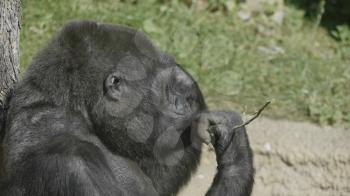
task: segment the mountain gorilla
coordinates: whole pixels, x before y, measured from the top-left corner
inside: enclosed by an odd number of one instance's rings
[[[5,176],[1,185],[2,196],[105,196],[128,195],[174,195],[189,179],[199,162],[201,145],[205,142],[213,142],[217,156],[218,170],[213,183],[207,195],[250,195],[253,182],[252,154],[244,127],[232,132],[232,127],[242,123],[240,117],[232,112],[214,112],[208,111],[200,91],[195,81],[172,58],[160,51],[141,33],[128,27],[105,24],[98,24],[92,21],[82,21],[69,23],[37,56],[22,80],[15,88],[9,106],[3,143],[5,160],[4,165]]]

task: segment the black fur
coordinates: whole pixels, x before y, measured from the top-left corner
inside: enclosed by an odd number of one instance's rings
[[[174,62],[172,58],[160,51],[141,33],[128,27],[97,23],[90,21],[82,21],[69,23],[37,56],[27,71],[23,79],[15,88],[8,112],[3,146],[5,159],[5,177],[1,184],[2,196],[78,196],[97,195],[101,196],[128,195],[173,195],[189,180],[191,173],[198,165],[200,154],[200,146],[195,141],[193,124],[203,112],[207,112],[206,106],[199,88],[192,78]],[[235,133],[229,132],[224,134],[236,134],[234,143],[226,141],[216,144],[229,145],[228,152],[217,151],[218,157],[227,157],[217,162],[227,164],[219,170],[212,187],[207,195],[250,195],[253,181],[252,155],[244,128]],[[231,123],[224,125],[228,127],[238,123],[233,120],[240,117],[234,114],[211,113],[220,118],[227,118]],[[224,136],[219,126],[215,131],[218,141]]]
[[[6,114],[5,109],[1,104],[0,106],[0,136],[1,136],[3,132],[2,131],[2,130],[5,126],[5,112]]]

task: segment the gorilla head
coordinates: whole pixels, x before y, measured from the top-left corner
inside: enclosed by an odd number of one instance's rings
[[[68,25],[62,31],[42,53],[37,57],[36,62],[28,71],[27,75],[35,85],[44,90],[56,105],[64,105],[75,111],[84,111],[91,121],[95,132],[112,151],[116,151],[131,158],[154,155],[154,146],[149,144],[159,144],[155,141],[164,132],[170,129],[171,136],[181,135],[190,126],[193,119],[200,112],[206,108],[201,93],[193,79],[182,69],[178,66],[172,58],[158,50],[142,33],[126,27],[88,22],[79,22]],[[167,142],[160,142],[161,147],[166,149]],[[181,139],[176,145],[185,145]]]

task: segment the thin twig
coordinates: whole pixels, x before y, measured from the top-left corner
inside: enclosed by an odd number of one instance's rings
[[[267,101],[258,111],[254,113],[252,118],[240,125],[235,126],[231,129],[234,130],[235,130],[242,127],[247,125],[257,118],[262,112],[271,102],[272,101]]]
[[[262,112],[271,102],[272,101],[267,101],[258,111],[254,113],[252,118],[240,125],[234,126],[232,129],[233,131],[239,128],[243,127],[247,125],[257,118]],[[224,148],[223,152],[224,152],[225,152],[233,141],[234,139],[235,134],[233,133],[230,139],[230,141],[226,147]],[[221,153],[223,154],[225,154],[223,153]]]

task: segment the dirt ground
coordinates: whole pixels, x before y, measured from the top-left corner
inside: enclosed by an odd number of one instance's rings
[[[273,120],[261,118],[251,123],[247,128],[249,136],[254,153],[254,163],[256,171],[253,196],[350,196],[350,131],[343,128],[327,127],[320,127],[309,123],[291,122],[280,120]],[[192,181],[180,192],[179,196],[200,196],[205,194],[212,181],[216,171],[216,164],[214,152],[210,151],[208,147],[204,147],[204,151],[199,169],[193,174]]]

